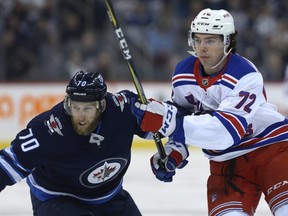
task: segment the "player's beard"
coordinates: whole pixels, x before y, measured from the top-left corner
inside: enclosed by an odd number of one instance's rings
[[[72,122],[73,127],[75,131],[78,135],[86,136],[92,133],[96,128],[98,124],[98,118],[96,118],[91,122],[89,124],[81,125],[76,120],[72,118],[71,120]]]

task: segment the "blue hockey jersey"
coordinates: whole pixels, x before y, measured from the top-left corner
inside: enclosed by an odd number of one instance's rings
[[[122,179],[128,168],[130,163],[131,151],[131,147],[134,134],[144,138],[147,134],[142,131],[137,124],[136,119],[131,112],[130,107],[130,101],[132,97],[137,97],[137,95],[129,91],[125,90],[114,94],[108,93],[106,97],[106,108],[102,115],[98,125],[94,132],[90,135],[86,136],[81,136],[75,133],[71,123],[70,116],[66,114],[62,101],[51,109],[37,116],[30,121],[25,129],[18,133],[16,137],[12,142],[10,147],[1,150],[0,155],[0,189],[3,190],[6,185],[12,185],[27,177],[27,182],[33,194],[42,201],[54,197],[64,195],[74,197],[89,203],[102,203],[112,198],[122,187]]]

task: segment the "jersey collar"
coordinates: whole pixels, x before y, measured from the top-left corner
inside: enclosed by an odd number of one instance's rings
[[[194,72],[195,78],[199,86],[205,90],[211,86],[218,80],[222,77],[223,74],[227,67],[228,62],[231,56],[231,54],[228,54],[230,55],[226,58],[228,59],[226,63],[222,69],[218,72],[217,73],[210,76],[203,76],[201,72],[202,69],[200,60],[197,58],[194,64]]]

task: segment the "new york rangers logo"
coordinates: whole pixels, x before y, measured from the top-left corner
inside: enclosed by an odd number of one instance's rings
[[[127,160],[123,158],[110,158],[102,161],[98,163],[81,174],[80,179],[81,184],[87,187],[92,188],[98,187],[100,185],[105,182],[105,183],[110,181],[116,177],[123,169],[126,165],[127,164]]]

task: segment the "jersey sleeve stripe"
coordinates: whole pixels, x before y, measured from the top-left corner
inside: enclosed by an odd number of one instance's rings
[[[29,169],[26,169],[22,166],[20,164],[18,160],[15,156],[15,154],[12,149],[11,147],[4,149],[5,154],[10,158],[11,158],[11,159],[16,167],[21,169],[22,170],[26,172],[30,172],[29,173],[33,170]]]
[[[172,80],[173,82],[180,79],[181,80],[185,79],[190,80],[195,80],[195,78],[194,74],[178,74],[174,76],[173,76]]]
[[[221,151],[203,150],[204,153],[208,155],[213,157],[214,156],[221,155],[232,152],[247,150],[255,148],[264,147],[262,146],[273,144],[271,143],[276,143],[286,141],[288,140],[288,126],[283,124],[283,122],[279,122],[270,126],[274,128],[278,128],[272,131],[274,132],[271,132],[271,128],[267,128],[264,132],[257,136],[253,138],[248,137],[243,139],[242,140],[240,144],[236,147],[227,149],[228,150]],[[282,124],[282,126],[279,127],[279,124]]]
[[[223,75],[222,80],[226,80],[227,82],[232,83],[235,85],[237,84],[238,80],[228,74],[224,74],[226,75]]]
[[[276,129],[271,132],[271,130],[265,130],[264,132],[253,138],[249,138],[249,139],[243,142],[242,141],[241,147],[244,148],[250,147],[252,146],[256,146],[255,144],[257,143],[257,146],[261,146],[268,144],[274,143],[275,142],[279,142],[284,140],[288,140],[288,126],[286,125],[281,126],[283,127],[277,127]],[[266,132],[268,131],[269,133]]]
[[[236,87],[235,86],[228,82],[222,80],[221,83],[223,85],[227,87],[232,90]]]
[[[187,85],[197,85],[196,81],[189,81],[185,80],[187,81],[180,81],[171,83],[173,84],[173,87],[175,87]]]
[[[238,80],[231,76],[227,74],[226,74],[222,77],[221,84],[233,90],[237,84],[238,82]]]
[[[96,204],[100,204],[108,201],[112,199],[119,191],[122,188],[123,178],[120,182],[115,188],[107,193],[100,197],[97,197],[89,198],[77,196],[73,194],[69,193],[55,191],[49,190],[37,184],[32,174],[27,177],[27,183],[30,187],[30,188],[33,193],[39,200],[44,201],[48,199],[53,198],[60,196],[67,196],[75,198],[80,200],[86,203],[95,205]]]
[[[5,172],[9,177],[13,183],[14,184],[22,180],[24,178],[21,176],[22,175],[18,173],[6,160],[1,157],[0,158],[0,165]]]
[[[238,83],[238,79],[237,79],[234,77],[228,74],[224,74],[222,77],[221,82],[221,84],[233,90],[237,84]]]
[[[234,141],[234,143],[238,143],[241,138],[244,137],[245,133],[245,129],[247,126],[247,124],[243,117],[243,119],[242,121],[240,120],[241,118],[231,114],[222,112],[215,112],[215,116],[219,119],[232,136]]]
[[[194,75],[192,74],[177,74],[179,75],[175,75],[172,79],[172,84],[175,88],[176,87],[184,85],[197,85],[197,83]]]

